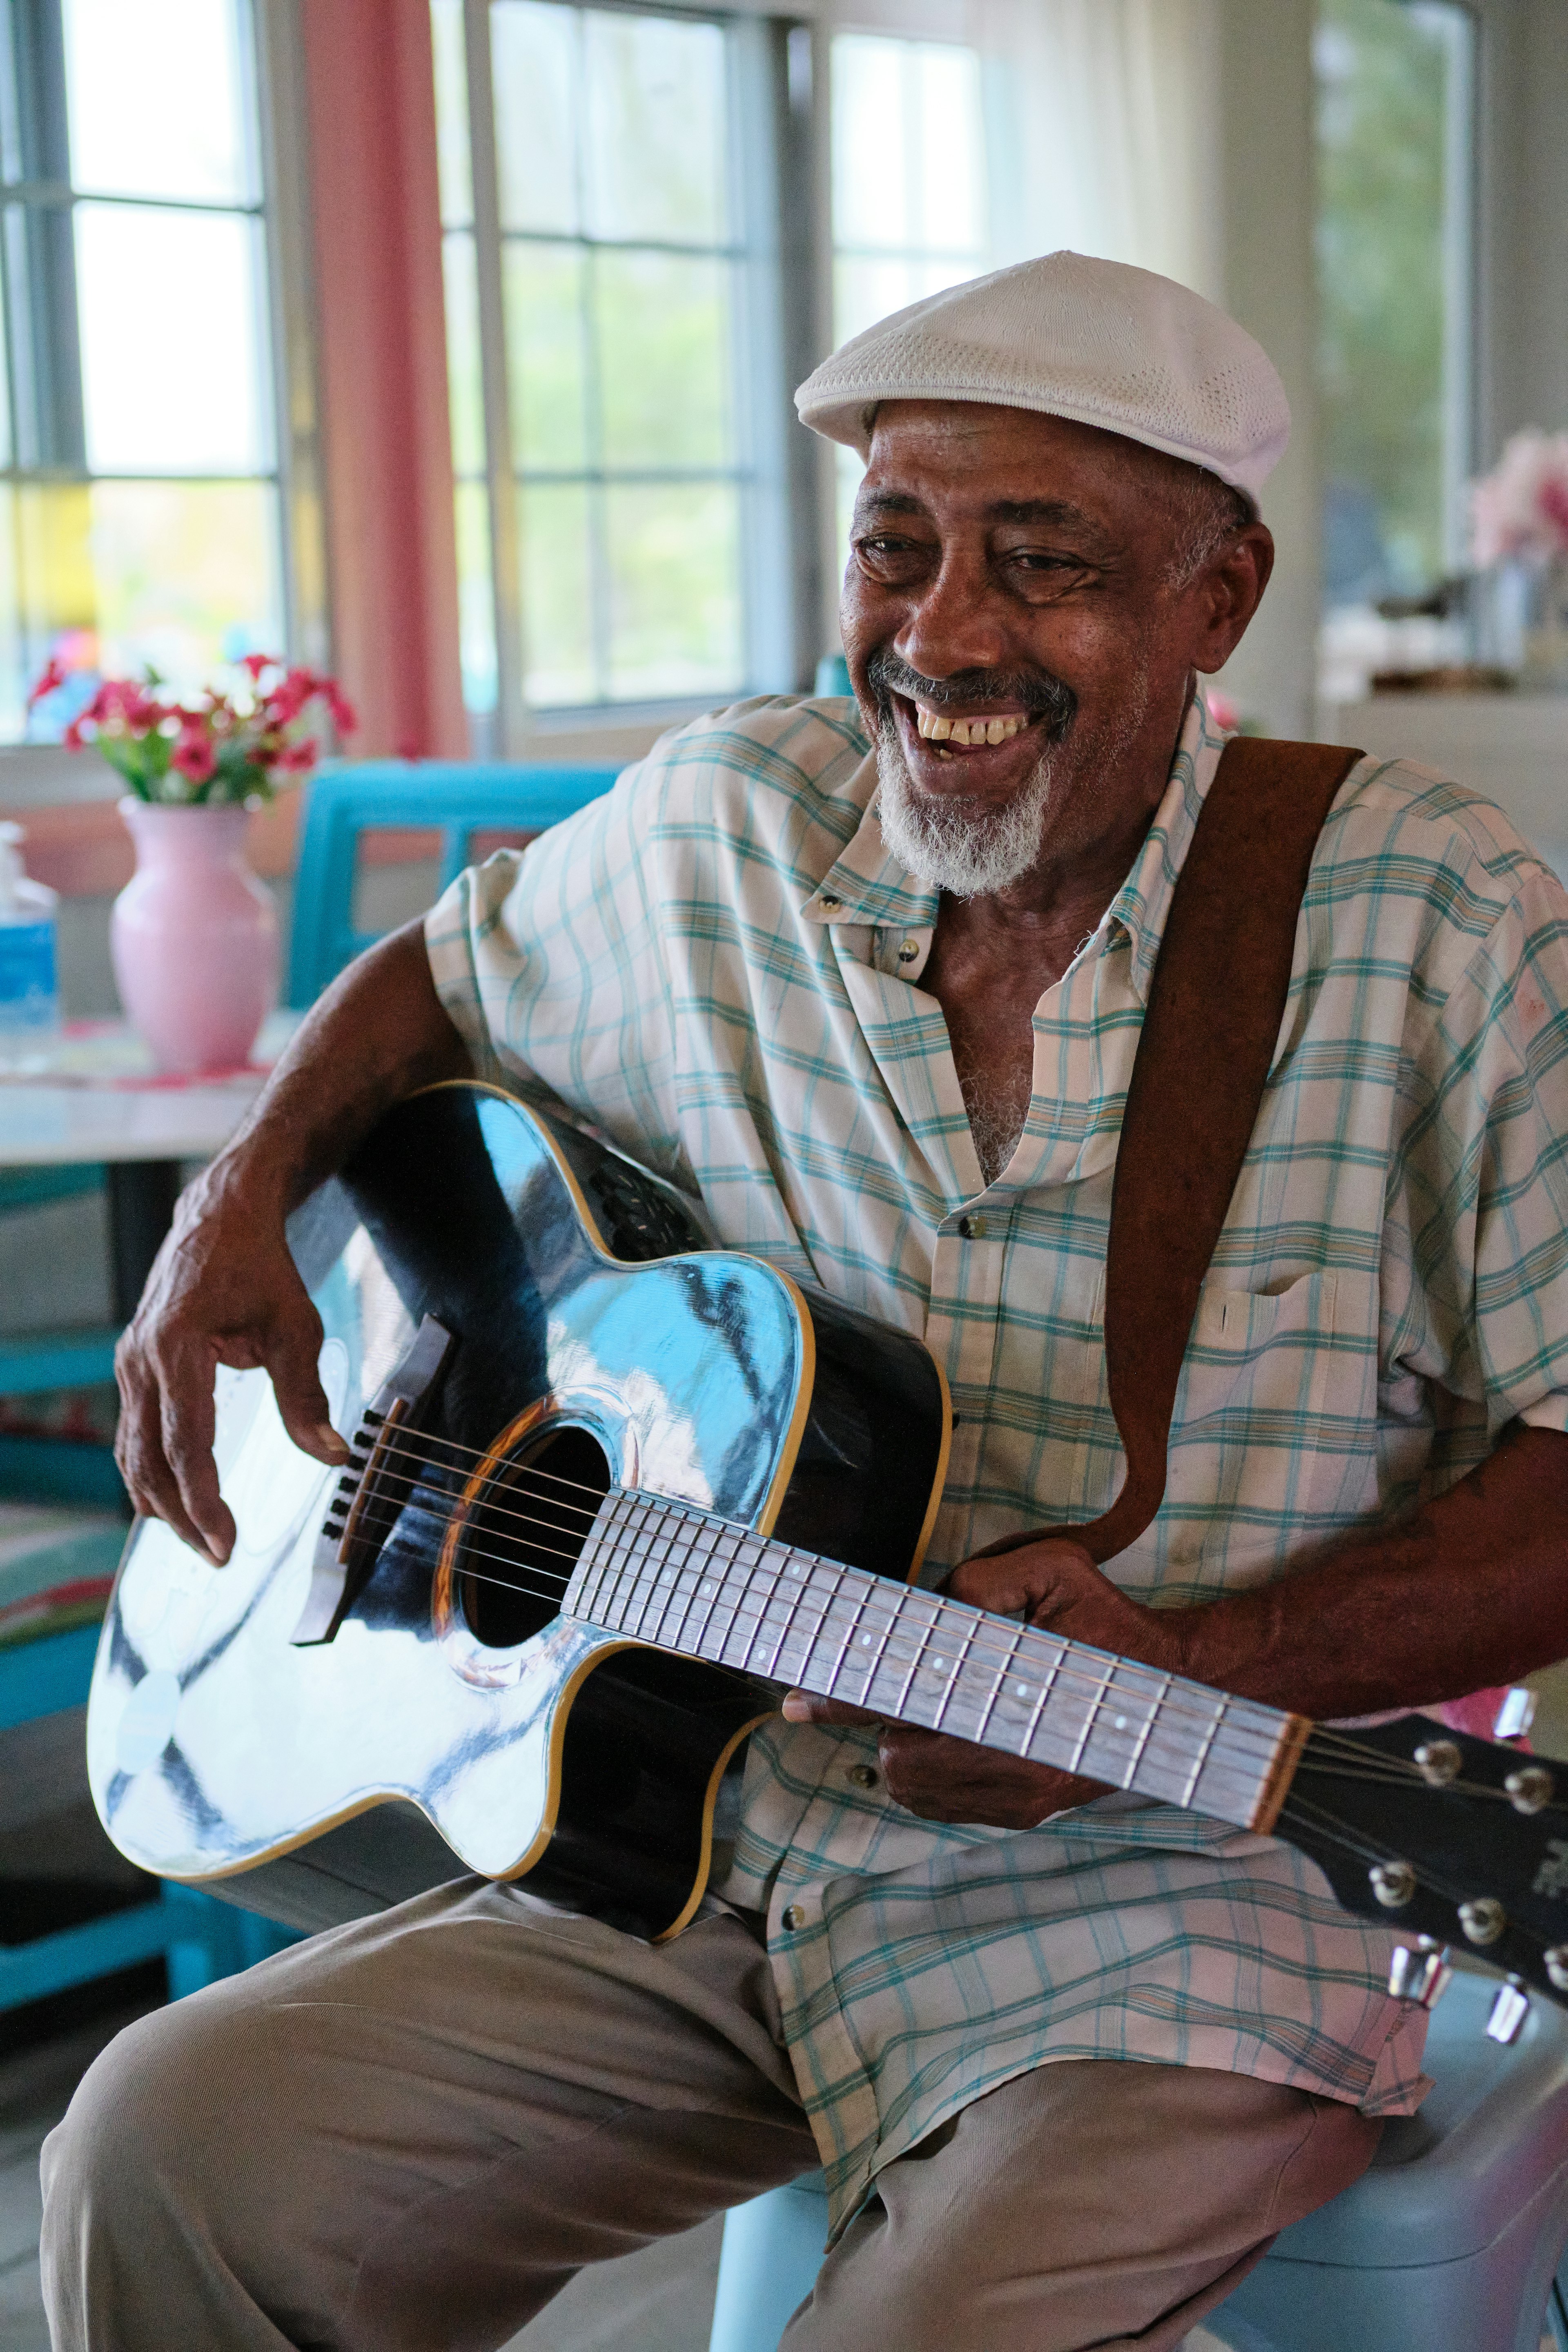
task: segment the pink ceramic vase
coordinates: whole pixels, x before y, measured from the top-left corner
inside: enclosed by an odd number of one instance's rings
[[[137,851],[137,872],[114,902],[111,923],[112,961],[120,999],[133,1026],[152,1049],[160,1069],[183,1076],[244,1065],[279,992],[278,920],[269,892],[245,863],[244,848],[248,813],[241,806],[161,805],[128,796],[118,803]]]

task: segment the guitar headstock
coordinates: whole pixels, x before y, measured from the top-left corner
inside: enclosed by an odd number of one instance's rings
[[[1568,2007],[1568,1767],[1455,1731],[1427,1717],[1412,1715],[1373,1728],[1349,1732],[1321,1725],[1310,1735],[1276,1826],[1279,1833],[1317,1861],[1344,1908],[1389,1927],[1416,1948],[1390,1987],[1409,1998],[1432,1998],[1439,1966],[1430,1947],[1452,1945]],[[1498,2038],[1509,2008],[1500,1999],[1493,2027]]]

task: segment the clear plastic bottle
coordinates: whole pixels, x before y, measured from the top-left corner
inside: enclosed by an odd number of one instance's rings
[[[26,876],[19,848],[25,834],[19,824],[0,822],[0,1055],[8,1057],[46,1048],[58,1035],[59,1014],[56,949],[57,892]]]

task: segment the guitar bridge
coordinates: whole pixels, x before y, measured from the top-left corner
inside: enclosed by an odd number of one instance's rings
[[[414,1484],[414,1469],[403,1464],[404,1449],[393,1444],[395,1432],[412,1433],[421,1426],[422,1410],[432,1392],[452,1343],[451,1335],[433,1318],[426,1316],[409,1347],[363,1411],[351,1444],[351,1459],[340,1475],[316,1542],[309,1593],[290,1641],[300,1646],[330,1642],[370,1575],[384,1536]]]

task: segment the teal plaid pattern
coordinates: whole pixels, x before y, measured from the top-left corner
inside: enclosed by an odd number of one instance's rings
[[[670,735],[604,799],[532,845],[463,875],[427,919],[432,973],[481,1071],[534,1100],[560,1104],[702,1198],[721,1238],[926,1339],[944,1365],[960,1420],[926,1579],[1019,1526],[1090,1518],[1113,1499],[1122,1460],[1105,1382],[1100,1307],[1112,1172],[1129,1077],[1171,894],[1223,744],[1200,698],[1192,708],[1152,829],[1112,907],[1035,1012],[1034,1098],[1014,1160],[989,1187],[981,1175],[939,1006],[921,987],[938,899],[889,857],[874,813],[875,770],[852,703],[761,699]],[[1250,1149],[1201,1298],[1174,1411],[1167,1496],[1154,1525],[1108,1572],[1147,1602],[1193,1604],[1280,1575],[1343,1531],[1398,1516],[1485,1457],[1510,1420],[1568,1428],[1568,903],[1555,879],[1488,803],[1409,764],[1362,761],[1342,788],[1312,862],[1286,1014]],[[753,1738],[728,1899],[765,1911],[788,2039],[842,2225],[880,2166],[1009,2076],[1052,2059],[1104,2056],[1237,2069],[1394,2114],[1417,2103],[1424,2020],[1385,1995],[1389,1935],[1340,1913],[1315,1868],[1281,1843],[1114,1796],[1022,1834],[921,1823],[853,1780],[870,1741],[774,1720]]]

